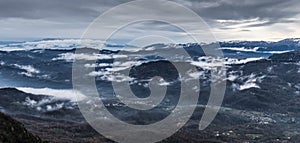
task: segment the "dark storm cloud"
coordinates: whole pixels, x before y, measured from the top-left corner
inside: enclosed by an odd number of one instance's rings
[[[239,31],[243,32],[250,32],[252,30],[244,29]]]
[[[47,19],[61,21],[72,20],[89,19],[94,18],[110,7],[111,7],[126,1],[114,0],[56,0],[0,0],[0,18],[11,18],[34,19]]]
[[[277,20],[271,21],[267,21],[262,23],[256,24],[251,24],[244,27],[248,28],[253,27],[258,27],[267,26],[278,23],[287,23],[285,24],[292,23],[300,22],[297,20],[289,20],[279,19]]]
[[[93,20],[107,10],[113,7],[132,0],[0,0],[0,27],[2,28],[0,31],[0,37],[5,37],[9,34],[10,37],[28,35],[27,33],[34,31],[38,34],[34,36],[41,37],[57,36],[62,37],[80,37],[80,35],[92,20]],[[299,8],[300,4],[300,0],[172,0],[189,8],[190,8],[202,17],[208,24],[212,28],[217,31],[242,31],[245,33],[256,30],[251,29],[257,27],[271,27],[278,23],[285,24],[284,27],[288,27],[296,31],[297,29],[289,26],[299,22],[297,18],[299,18],[300,10]],[[134,27],[136,31],[142,31],[146,29],[143,27],[148,27],[162,31],[166,31],[179,32],[178,29],[172,27],[168,27],[163,24],[155,22],[148,22]],[[185,24],[193,27],[193,25],[190,21],[186,21],[186,17],[182,15],[174,13],[168,13],[165,15],[172,17]],[[123,18],[126,19],[129,15],[125,13],[119,16],[121,20]],[[169,9],[166,6],[166,11]]]
[[[298,7],[300,4],[300,0],[202,0],[198,1],[194,0],[190,0],[187,4],[191,8],[198,13],[198,14],[206,19],[215,20],[235,20],[240,21],[238,20],[256,19],[259,21],[268,21],[262,24],[252,25],[253,26],[265,26],[270,25],[276,23],[285,23],[288,19],[293,17],[300,13],[300,9]],[[184,0],[179,0],[182,1]]]
[[[193,1],[193,6],[198,6],[193,9],[205,17],[213,19],[233,20],[248,19],[254,18],[265,19],[278,19],[295,16],[294,15],[299,13],[298,7],[297,9],[291,9],[295,4],[299,4],[299,0],[242,0],[218,0],[214,2],[210,0],[205,3],[202,1],[198,1],[200,2]],[[204,7],[200,8],[202,4]],[[206,8],[205,5],[209,5]]]
[[[192,9],[201,16],[206,19],[213,20],[238,20],[258,18],[258,20],[265,20],[270,21],[266,24],[272,24],[292,17],[299,13],[298,7],[294,7],[300,4],[300,0],[174,0],[177,2],[185,5]],[[53,19],[62,20],[86,18],[94,18],[109,8],[128,1],[128,0],[47,0],[0,0],[0,18],[8,18],[15,17],[13,18],[36,19]]]

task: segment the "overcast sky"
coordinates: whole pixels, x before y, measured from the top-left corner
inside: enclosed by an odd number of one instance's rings
[[[300,18],[300,0],[173,0],[191,9],[204,19],[208,24],[218,40],[267,40],[272,41],[280,39],[300,37],[300,26],[299,22]],[[42,0],[0,0],[0,40],[21,40],[45,38],[80,38],[82,34],[92,21],[104,12],[111,8],[123,3],[128,2],[128,0]],[[158,27],[162,30],[165,30],[161,23],[147,22],[142,25],[138,25],[134,26],[135,29],[140,31],[146,27]],[[175,13],[168,13],[185,23],[185,18]],[[180,32],[173,28],[167,28],[170,34]],[[129,30],[128,33],[133,32]]]

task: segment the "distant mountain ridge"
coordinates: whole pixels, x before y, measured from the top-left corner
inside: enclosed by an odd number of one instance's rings
[[[279,46],[288,47],[299,47],[300,45],[300,38],[287,38],[289,39],[284,39],[276,42],[258,41],[233,41],[223,42],[219,42],[221,47],[253,47],[251,48],[258,47],[281,47]]]

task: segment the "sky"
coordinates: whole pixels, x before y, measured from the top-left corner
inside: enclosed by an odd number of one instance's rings
[[[257,40],[274,41],[287,38],[295,38],[300,37],[300,26],[299,22],[300,18],[300,0],[172,0],[175,2],[192,10],[202,18],[209,26],[211,31],[215,36],[218,41],[239,40]],[[15,40],[30,40],[44,38],[80,38],[90,24],[99,16],[110,9],[130,1],[128,0],[51,0],[47,1],[35,0],[0,0],[0,41]],[[133,38],[129,36],[139,33],[146,33],[152,35],[164,33],[171,35],[182,35],[182,31],[165,23],[159,22],[148,21],[137,23],[130,26],[122,31],[119,38]],[[198,34],[200,33],[198,29],[199,25],[194,25],[183,15],[176,13],[167,13],[170,7],[166,7],[163,16],[174,17],[177,22],[193,27],[193,33]],[[114,17],[109,21],[117,20],[128,19],[132,13],[128,10]],[[115,28],[110,26],[101,28],[102,32],[110,28]],[[147,4],[139,9],[148,9]],[[176,42],[186,42],[184,40]]]

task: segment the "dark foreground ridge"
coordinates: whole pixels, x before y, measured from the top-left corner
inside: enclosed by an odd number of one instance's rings
[[[28,132],[23,125],[23,124],[0,112],[0,142],[7,143],[43,143],[43,141],[38,137]]]

